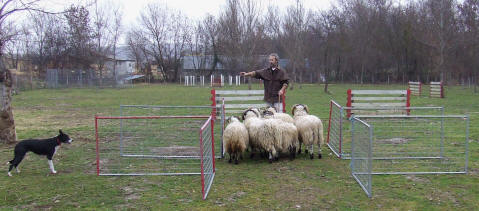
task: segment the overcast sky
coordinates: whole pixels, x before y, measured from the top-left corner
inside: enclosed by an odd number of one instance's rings
[[[129,25],[135,23],[142,9],[144,9],[148,3],[157,2],[163,2],[170,8],[179,10],[190,18],[198,20],[202,18],[208,13],[217,16],[225,5],[226,0],[98,0],[100,4],[110,2],[120,4],[123,10],[124,17],[123,18],[125,25]],[[63,9],[75,2],[80,2],[77,0],[44,0],[44,7],[54,9],[58,11]],[[330,7],[330,3],[335,0],[302,0],[306,8],[326,10]],[[272,4],[276,5],[282,9],[286,8],[286,7],[295,3],[295,0],[254,0],[265,6]],[[80,0],[83,2],[90,2],[93,0]]]

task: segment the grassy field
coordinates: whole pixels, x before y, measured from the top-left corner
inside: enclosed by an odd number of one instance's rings
[[[368,198],[350,174],[349,161],[336,159],[328,148],[323,148],[323,159],[311,160],[303,154],[293,161],[283,159],[272,164],[260,159],[246,159],[238,165],[228,164],[226,160],[218,160],[215,180],[207,200],[201,200],[201,180],[199,176],[180,176],[108,177],[95,175],[94,114],[117,115],[120,104],[179,105],[209,105],[210,88],[195,88],[176,85],[159,85],[145,86],[139,85],[133,88],[117,89],[68,89],[27,91],[15,96],[13,103],[18,139],[53,137],[61,128],[74,139],[73,145],[63,145],[54,159],[57,175],[50,175],[45,157],[29,154],[21,165],[21,173],[9,178],[6,173],[8,166],[4,167],[4,176],[0,177],[0,209],[52,209],[56,210],[87,209],[224,210],[309,210],[313,209],[356,210],[479,210],[479,104],[479,94],[474,94],[471,89],[460,87],[447,87],[445,99],[412,96],[411,106],[445,106],[445,114],[469,114],[471,118],[470,130],[469,175],[383,175],[373,176],[373,198]],[[329,94],[323,93],[323,85],[303,85],[301,89],[297,86],[287,93],[288,108],[295,103],[307,104],[312,112],[323,120],[326,132],[329,109],[329,100],[333,99],[345,106],[347,89],[406,89],[401,85],[341,85],[331,84]],[[12,146],[0,146],[0,155],[5,163],[12,158]]]

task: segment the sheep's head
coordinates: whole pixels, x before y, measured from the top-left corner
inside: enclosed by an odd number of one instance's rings
[[[298,115],[307,115],[309,113],[309,109],[307,105],[299,104],[295,104],[294,106],[293,104],[292,110],[292,114],[293,116]]]
[[[232,117],[228,117],[226,120],[226,124],[228,124],[234,122],[240,122],[239,118],[235,116],[230,116]]]
[[[263,117],[267,119],[273,118],[274,114],[274,113],[268,110],[265,110],[263,113]]]
[[[243,112],[242,119],[245,120],[252,117],[256,117],[259,118],[261,116],[259,110],[255,108],[251,108],[247,109],[247,110]]]
[[[266,111],[272,112],[273,114],[277,113],[276,109],[277,108],[273,107],[270,106],[266,108]]]

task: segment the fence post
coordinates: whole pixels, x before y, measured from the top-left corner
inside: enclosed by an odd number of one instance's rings
[[[97,175],[98,177],[100,173],[100,169],[99,164],[100,166],[99,157],[99,144],[98,127],[98,118],[96,114],[95,117],[95,129],[96,145],[96,169]]]
[[[331,123],[332,111],[332,104],[333,104],[331,100],[330,103],[330,108],[328,126],[328,131],[327,142],[325,143],[329,144],[330,136]]]
[[[411,91],[410,89],[407,89],[407,98],[406,107],[409,108],[410,106]],[[410,113],[410,109],[407,109],[406,111],[408,116]]]
[[[347,91],[347,102],[346,106],[350,108],[347,109],[347,117],[349,118],[351,115],[351,111],[350,107],[352,107],[352,91],[353,90],[349,89]]]
[[[213,118],[216,118],[216,93],[215,89],[212,89],[211,91],[211,95],[212,95],[210,99],[211,99],[212,103],[212,112]]]
[[[444,98],[444,90],[443,83],[441,80],[440,85],[440,97],[443,98]]]

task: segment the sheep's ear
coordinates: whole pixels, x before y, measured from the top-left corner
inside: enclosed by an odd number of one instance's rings
[[[309,109],[307,105],[303,105],[307,113],[309,114]]]
[[[292,112],[293,117],[295,112],[297,105],[298,107],[298,104],[294,104],[296,105],[293,105],[291,109],[292,111]]]
[[[246,110],[246,111],[245,110],[241,116],[241,118],[244,122],[246,113],[248,110]]]
[[[62,130],[60,128],[59,133],[59,134],[63,134]]]

